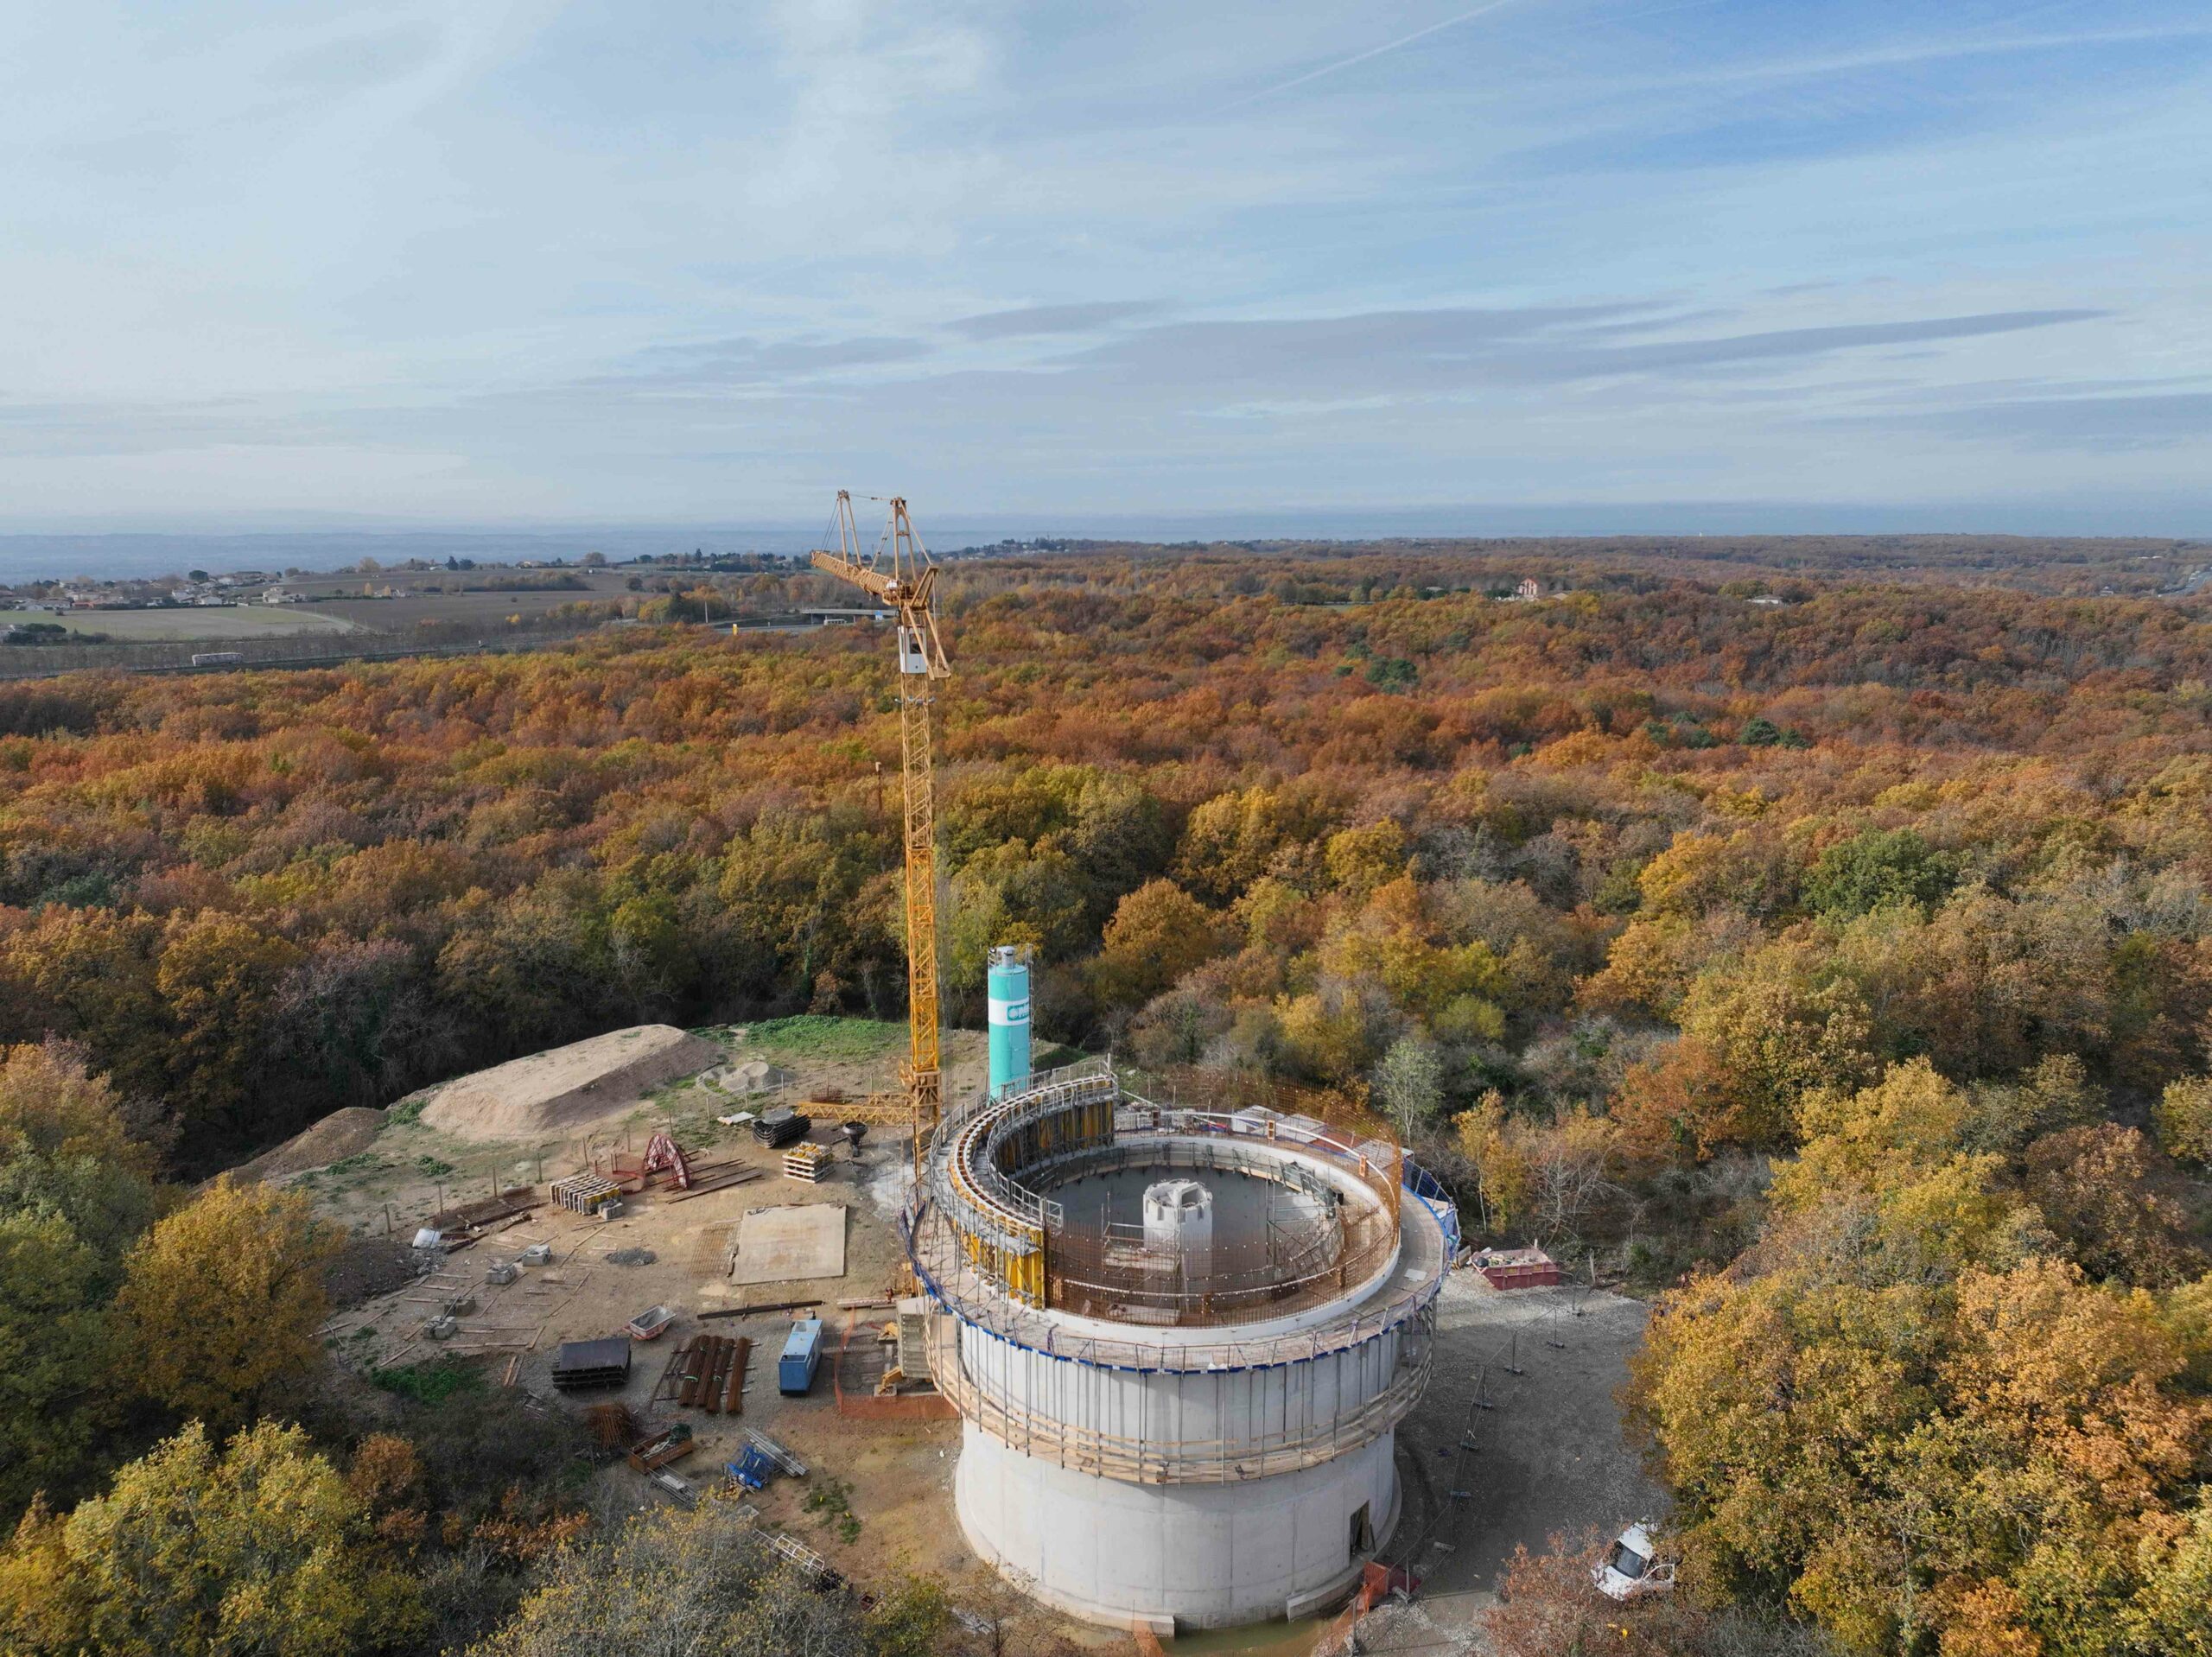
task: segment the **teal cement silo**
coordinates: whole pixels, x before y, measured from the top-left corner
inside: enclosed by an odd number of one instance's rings
[[[1031,1006],[1028,966],[1023,951],[1009,945],[991,949],[988,962],[987,992],[988,1000],[989,1089],[992,1097],[1020,1085],[1031,1074]]]

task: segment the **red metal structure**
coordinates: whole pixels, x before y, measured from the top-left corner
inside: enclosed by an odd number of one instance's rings
[[[669,1133],[660,1132],[653,1134],[648,1144],[640,1168],[641,1173],[648,1177],[657,1172],[670,1174],[671,1184],[678,1190],[690,1190],[691,1175],[687,1160]]]

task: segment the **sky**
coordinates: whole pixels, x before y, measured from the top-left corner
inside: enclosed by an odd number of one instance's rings
[[[756,0],[740,4],[73,2],[21,9],[0,76],[0,531],[820,522],[836,488],[908,496],[919,519],[1063,532],[1136,521],[1578,530],[1914,527],[2212,534],[2212,16],[2192,3],[1658,0],[1030,3]]]

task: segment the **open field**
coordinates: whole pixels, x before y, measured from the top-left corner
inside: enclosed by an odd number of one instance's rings
[[[426,622],[497,626],[517,616],[525,622],[544,616],[563,606],[581,602],[607,603],[629,595],[625,572],[582,572],[588,585],[585,589],[420,594],[390,599],[364,597],[340,590],[322,595],[314,582],[305,584],[310,600],[299,607],[331,619],[381,632],[404,633]]]
[[[243,605],[238,606],[130,611],[73,611],[56,615],[34,614],[28,620],[56,622],[75,634],[103,634],[118,642],[190,642],[268,638],[310,635],[334,636],[355,632],[357,625],[341,615],[314,613],[306,607]]]

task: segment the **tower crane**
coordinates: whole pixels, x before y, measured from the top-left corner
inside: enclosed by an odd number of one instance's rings
[[[896,612],[904,803],[905,910],[909,982],[910,1053],[901,1075],[913,1131],[913,1154],[918,1178],[925,1136],[938,1121],[942,1107],[934,845],[935,835],[931,717],[935,682],[950,675],[932,612],[937,568],[913,529],[904,498],[891,498],[887,524],[874,549],[863,556],[849,492],[838,492],[834,517],[839,548],[811,551],[811,565],[858,587]]]

